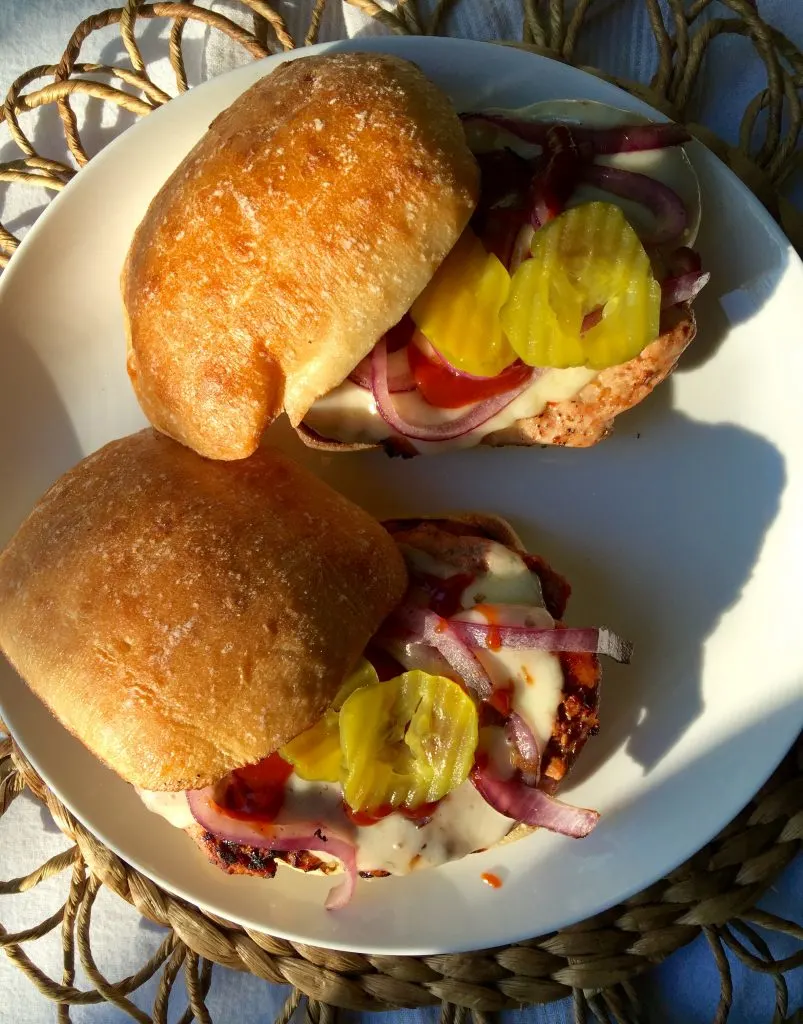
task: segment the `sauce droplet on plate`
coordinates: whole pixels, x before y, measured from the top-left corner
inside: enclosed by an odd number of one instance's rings
[[[494,889],[500,889],[503,883],[499,876],[490,872],[483,872],[481,875],[481,879],[490,887]]]

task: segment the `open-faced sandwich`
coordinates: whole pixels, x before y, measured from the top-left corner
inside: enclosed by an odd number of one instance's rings
[[[226,871],[272,877],[279,861],[305,871],[346,872],[328,905],[341,906],[352,894],[356,877],[400,874],[453,860],[543,827],[576,838],[589,834],[599,815],[558,801],[553,794],[597,725],[601,653],[627,661],[629,646],[606,630],[566,628],[562,621],[570,586],[539,557],[527,554],[506,522],[483,515],[380,523],[270,447],[236,463],[212,462],[150,429],[107,445],[62,477],[42,498],[0,557],[0,646],[14,667],[63,724],[97,756],[137,788],[146,805],[185,831]]]
[[[122,277],[130,376],[145,413],[156,427],[210,458],[239,459],[254,451],[264,430],[284,410],[307,444],[338,451],[382,445],[392,453],[412,454],[475,445],[592,445],[608,434],[616,415],[638,403],[669,374],[696,331],[690,303],[708,279],[693,248],[701,213],[697,178],[683,150],[686,130],[594,103],[561,101],[513,111],[487,110],[458,117],[449,100],[416,66],[392,55],[343,53],[289,61],[247,91],[222,113],[157,194],[135,234]]]

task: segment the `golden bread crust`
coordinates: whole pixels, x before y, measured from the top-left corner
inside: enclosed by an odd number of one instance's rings
[[[401,318],[459,236],[473,210],[478,192],[478,170],[450,101],[415,65],[391,55],[349,53],[301,58],[287,63],[254,85],[221,114],[155,197],[135,234],[121,279],[127,322],[129,375],[144,411],[154,426],[212,459],[237,459],[250,455],[266,427],[284,408],[295,425],[315,400],[341,382],[388,328]]]
[[[180,790],[206,786],[236,768],[259,760],[317,721],[385,616],[402,597],[408,581],[403,561],[389,535],[372,517],[276,451],[263,446],[250,459],[229,465],[204,459],[160,434],[147,430],[107,445],[66,474],[45,494],[0,557],[0,647],[31,688],[89,749],[135,786],[150,790]]]

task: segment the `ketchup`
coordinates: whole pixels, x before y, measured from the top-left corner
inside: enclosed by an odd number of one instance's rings
[[[502,648],[502,639],[499,621],[498,609],[492,605],[478,604],[475,610],[481,613],[485,618],[490,627],[487,635],[486,646],[489,650],[497,651]]]
[[[512,712],[513,684],[508,686],[495,688],[487,701],[488,704],[501,714],[503,718],[507,718]]]
[[[389,805],[382,805],[369,811],[355,811],[343,800],[343,809],[348,818],[359,827],[369,827],[378,823],[394,811],[393,807]],[[413,808],[401,807],[394,809],[409,821],[424,823],[432,816],[440,801],[425,803]]]
[[[402,807],[398,809],[402,815],[409,820],[415,822],[423,822],[431,817],[441,801],[435,801],[425,803],[413,808]]]
[[[354,810],[343,800],[343,808],[346,815],[357,827],[368,827],[376,824],[391,813],[394,809],[389,805],[382,805],[370,811],[366,811]]]
[[[287,782],[294,768],[277,753],[273,753],[257,763],[232,772],[222,798],[218,801],[221,811],[230,817],[271,823],[276,819],[284,803]]]
[[[419,393],[430,405],[441,408],[459,408],[501,394],[523,383],[532,372],[531,368],[521,363],[512,364],[495,377],[485,378],[466,377],[460,374],[443,361],[432,359],[413,342],[409,345],[408,356],[409,364]]]
[[[483,872],[480,877],[489,886],[494,889],[498,889],[502,887],[502,881],[496,873],[487,872]]]

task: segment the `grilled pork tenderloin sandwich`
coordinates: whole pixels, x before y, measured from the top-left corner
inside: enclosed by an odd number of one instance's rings
[[[627,660],[629,647],[605,630],[564,628],[561,621],[570,587],[540,559],[525,553],[509,525],[493,517],[473,516],[380,523],[267,446],[235,464],[210,461],[150,429],[110,444],[69,471],[45,494],[0,557],[0,647],[34,692],[90,750],[136,788],[147,806],[187,832],[224,871],[272,877],[279,861],[307,872],[344,873],[327,904],[339,908],[351,897],[357,875],[400,874],[455,859],[542,827],[580,838],[595,827],[597,813],[558,802],[553,793],[598,723],[599,652]]]
[[[391,55],[350,53],[304,58],[286,63],[248,90],[218,117],[153,200],[133,239],[122,276],[130,377],[143,409],[156,427],[210,458],[235,459],[250,455],[267,425],[284,410],[307,444],[336,451],[384,445],[388,451],[411,454],[479,444],[592,445],[607,434],[616,415],[641,401],[669,373],[696,332],[690,302],[707,279],[692,249],[700,215],[698,181],[681,145],[689,135],[675,124],[656,124],[600,104],[560,101],[515,111],[457,116],[447,97],[412,64]]]

